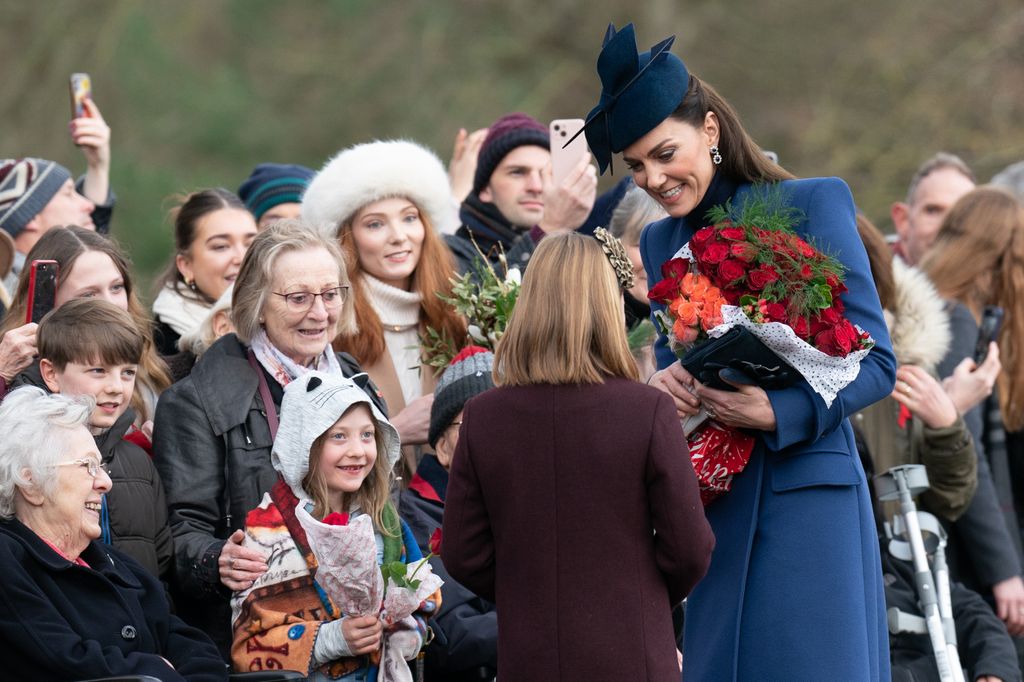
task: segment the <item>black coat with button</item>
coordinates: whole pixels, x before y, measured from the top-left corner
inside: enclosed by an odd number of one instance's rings
[[[271,463],[272,438],[264,406],[258,391],[259,376],[247,359],[248,348],[232,333],[220,338],[202,355],[189,376],[171,386],[159,399],[154,428],[154,460],[166,491],[175,555],[174,601],[184,618],[208,632],[227,658],[230,641],[230,592],[220,583],[218,559],[227,536],[244,526],[246,514],[256,507],[279,477]],[[336,354],[346,377],[361,372],[357,361],[346,353]],[[268,386],[278,414],[284,389],[270,377]],[[367,379],[366,391],[382,412],[387,413],[382,397]]]
[[[4,678],[23,680],[75,680],[123,675],[150,675],[167,682],[182,680],[208,682],[227,679],[227,671],[210,638],[171,614],[162,584],[131,557],[93,541],[80,556],[89,566],[76,565],[61,557],[38,536],[18,520],[0,521],[0,648]]]

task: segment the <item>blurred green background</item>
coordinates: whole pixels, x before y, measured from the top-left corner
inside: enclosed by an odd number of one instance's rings
[[[612,1],[510,0],[495,2],[338,0],[319,2],[252,0],[0,0],[0,157],[43,156],[84,172],[84,161],[69,140],[67,78],[74,70],[91,73],[95,99],[113,130],[112,183],[120,198],[111,233],[128,248],[145,282],[169,259],[171,238],[166,216],[173,194],[216,184],[235,190],[258,161],[296,162],[317,168],[339,148],[368,139],[407,137],[426,143],[447,160],[457,128],[481,128],[506,111],[523,110],[541,119],[585,116],[599,93],[594,64],[606,24],[635,21],[642,50],[671,33],[678,36],[673,50],[735,105],[753,137],[798,176],[840,175],[850,183],[860,208],[884,229],[890,229],[888,206],[903,195],[918,162],[941,148],[962,155],[984,181],[1011,162],[1024,158],[1024,4],[1019,0],[860,0],[689,0]]]

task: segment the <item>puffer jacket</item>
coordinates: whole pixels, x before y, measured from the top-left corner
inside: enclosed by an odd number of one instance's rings
[[[170,387],[159,400],[154,429],[154,460],[165,485],[175,549],[174,599],[186,619],[202,628],[214,639],[227,659],[230,642],[230,593],[220,582],[217,562],[225,540],[234,531],[242,528],[248,511],[258,506],[264,494],[270,490],[278,476],[271,463],[272,439],[265,408],[258,391],[259,377],[247,358],[248,348],[232,333],[215,342],[199,360],[190,375]],[[359,365],[349,354],[336,354],[346,377],[361,373]],[[364,390],[386,415],[386,408],[377,388],[366,379]],[[272,378],[266,377],[278,413],[283,390]]]
[[[109,520],[105,519],[104,526],[109,526],[112,546],[136,560],[156,577],[166,578],[170,570],[173,556],[173,541],[167,513],[167,503],[162,483],[156,468],[147,453],[136,444],[123,439],[135,420],[134,410],[129,409],[105,432],[94,437],[103,462],[108,465],[113,486],[105,497],[106,510]]]

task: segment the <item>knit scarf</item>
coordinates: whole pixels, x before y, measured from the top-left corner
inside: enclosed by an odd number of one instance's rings
[[[463,224],[455,235],[475,241],[483,253],[488,254],[497,244],[501,244],[504,250],[508,251],[514,242],[525,230],[512,225],[508,221],[493,203],[481,201],[476,194],[470,194],[460,207],[460,218]]]
[[[201,301],[183,296],[170,285],[166,285],[160,292],[153,303],[153,311],[156,318],[160,321],[167,324],[177,333],[183,336],[196,331],[209,313],[211,305]]]
[[[277,349],[268,338],[264,330],[260,329],[252,340],[250,347],[260,364],[281,386],[285,386],[293,380],[313,370],[344,377],[343,371],[334,352],[329,344],[310,366],[300,366]]]

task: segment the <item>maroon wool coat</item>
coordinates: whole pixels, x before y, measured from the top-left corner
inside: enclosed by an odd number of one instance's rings
[[[680,678],[670,608],[684,598],[706,570],[715,541],[704,514],[682,431],[671,398],[658,390],[617,377],[599,385],[543,385],[495,388],[467,402],[448,485],[443,527],[442,558],[452,577],[498,606],[498,679],[521,681],[542,680],[650,680],[678,682]]]

